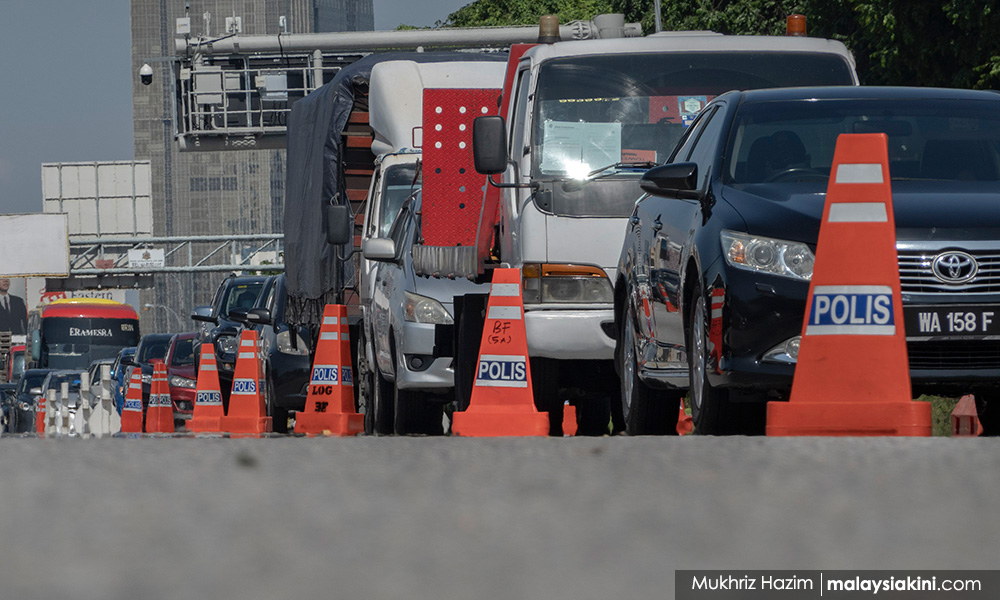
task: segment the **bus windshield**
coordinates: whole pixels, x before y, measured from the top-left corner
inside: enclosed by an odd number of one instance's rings
[[[47,317],[42,320],[41,330],[42,350],[42,366],[54,369],[73,369],[86,370],[93,360],[105,358],[115,358],[122,347],[137,345],[139,340],[139,323],[133,319],[82,317]]]

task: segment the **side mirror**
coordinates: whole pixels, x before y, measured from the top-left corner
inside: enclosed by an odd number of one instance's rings
[[[247,311],[245,319],[247,323],[264,325],[271,324],[271,319],[270,310],[266,308],[253,308]]]
[[[349,206],[343,205],[330,205],[327,209],[327,216],[326,231],[328,244],[337,245],[341,245],[353,242],[353,232],[354,218]]]
[[[473,125],[473,147],[475,168],[478,173],[490,175],[502,173],[506,171],[508,163],[506,125],[503,118],[499,116],[485,116],[475,118]]]
[[[212,306],[198,306],[194,308],[190,316],[191,320],[211,323],[217,325],[218,323],[217,319],[212,316]]]
[[[32,361],[36,362],[41,359],[41,347],[40,330],[33,330],[31,336],[31,353]]]
[[[393,240],[386,238],[371,238],[365,241],[363,248],[363,256],[369,260],[384,262],[391,262],[396,260],[396,250]]]
[[[29,394],[36,396],[41,395],[42,391],[43,390],[39,387],[34,387],[29,390]]]
[[[696,163],[689,162],[685,163],[673,163],[659,166],[649,169],[640,180],[640,188],[651,195],[695,199],[699,199],[701,194],[697,187],[698,170]]]
[[[123,357],[121,361],[120,362],[121,365],[128,366],[133,366],[136,364],[133,358],[131,357]]]
[[[249,309],[241,307],[236,307],[229,310],[228,313],[229,319],[239,323],[245,324],[247,315]]]

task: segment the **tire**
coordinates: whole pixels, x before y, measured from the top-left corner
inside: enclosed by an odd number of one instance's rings
[[[627,314],[622,326],[619,348],[621,371],[621,400],[619,404],[625,432],[629,435],[677,435],[677,422],[681,393],[650,389],[639,378],[635,344],[634,309],[629,305]]]
[[[733,402],[730,390],[713,387],[708,379],[710,310],[702,288],[698,285],[692,297],[688,321],[688,348],[690,383],[690,401],[695,433],[706,435],[763,435],[765,427],[766,402]]]
[[[564,402],[559,398],[559,370],[558,363],[553,359],[529,357],[530,370],[534,404],[538,411],[548,413],[550,426],[549,435],[562,437],[563,433],[562,423]]]
[[[288,434],[288,423],[289,413],[287,410],[277,406],[276,401],[275,386],[269,373],[266,377],[265,390],[265,399],[267,407],[267,413],[272,419],[272,431],[276,433]]]
[[[366,435],[373,435],[375,431],[375,417],[373,393],[374,389],[374,375],[367,359],[367,348],[366,337],[362,330],[359,336],[357,350],[357,412],[364,414],[364,430]]]
[[[394,404],[395,414],[395,434],[400,435],[443,435],[443,404],[430,402],[426,394],[405,390],[395,387],[395,400]]]
[[[376,435],[388,435],[394,433],[394,411],[393,384],[385,379],[376,363],[373,367],[372,405],[373,403],[372,433]]]
[[[975,401],[977,412],[977,416],[983,430],[981,435],[984,437],[993,437],[1000,436],[1000,395],[975,393]]]

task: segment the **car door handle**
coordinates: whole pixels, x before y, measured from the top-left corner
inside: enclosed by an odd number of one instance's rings
[[[659,216],[654,222],[652,227],[653,231],[659,231],[662,229],[663,225],[659,218]]]

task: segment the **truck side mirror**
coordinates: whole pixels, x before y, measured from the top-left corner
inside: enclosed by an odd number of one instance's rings
[[[36,362],[41,359],[41,346],[40,331],[34,329],[31,336],[31,355],[32,361]]]
[[[341,245],[353,242],[353,232],[354,218],[349,206],[345,205],[329,205],[327,211],[327,226],[326,230],[328,243],[332,245]]]
[[[507,149],[506,126],[503,118],[499,116],[484,116],[475,118],[473,125],[473,140],[474,162],[477,173],[489,175],[502,173],[507,170],[508,158]]]
[[[369,260],[383,262],[391,262],[395,260],[396,256],[396,248],[392,239],[384,238],[371,238],[365,241],[363,248],[363,256]]]

